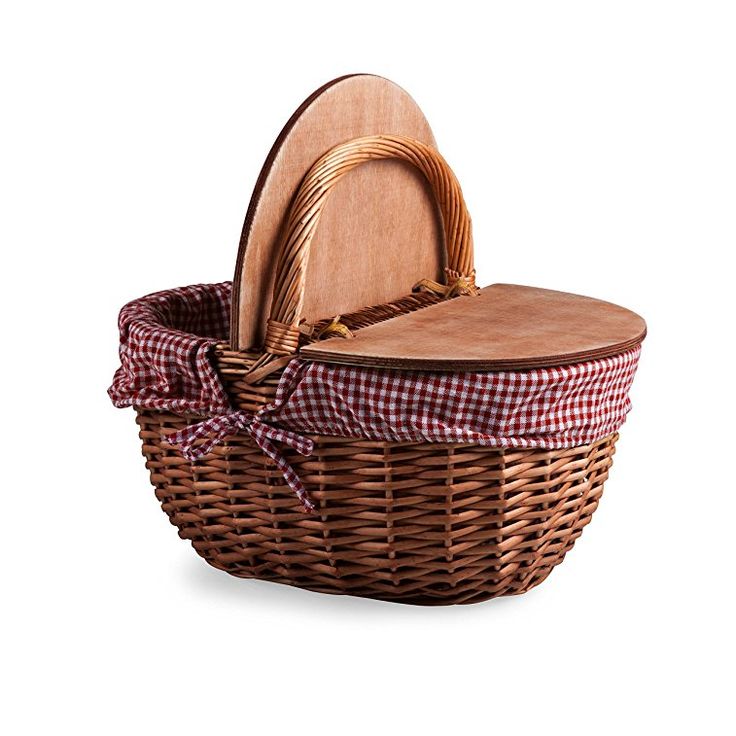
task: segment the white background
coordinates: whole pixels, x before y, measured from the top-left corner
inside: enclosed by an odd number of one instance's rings
[[[8,3],[0,13],[0,141],[3,354],[2,525],[2,731],[7,734],[275,734],[643,733],[734,734],[734,523],[733,252],[736,239],[736,27],[733,4],[709,2],[403,3]],[[634,402],[600,509],[575,550],[541,587],[526,595],[467,607],[426,609],[314,594],[271,584],[234,579],[207,567],[177,535],[156,504],[140,453],[132,412],[112,409],[105,392],[117,362],[116,312],[128,300],[161,288],[231,278],[243,216],[262,160],[283,123],[305,96],[330,78],[356,70],[383,74],[409,89],[431,122],[440,147],[461,180],[474,220],[479,283],[517,282],[588,294],[623,304],[646,316],[650,330],[633,393]]]

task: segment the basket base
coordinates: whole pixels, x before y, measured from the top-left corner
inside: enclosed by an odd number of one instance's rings
[[[140,435],[156,495],[171,522],[209,564],[238,577],[268,580],[326,593],[343,594],[422,605],[466,604],[524,592],[541,583],[572,547],[598,506],[614,453],[616,434],[589,445],[560,450],[507,450],[455,444],[373,442],[331,437],[315,437],[314,455],[306,457],[287,451],[288,459],[306,485],[318,508],[318,515],[306,515],[279,472],[250,440],[239,435],[196,462],[189,462],[164,440],[165,435],[187,425],[187,418],[162,412],[139,410]]]
[[[336,590],[334,586],[320,586],[309,583],[305,584],[266,574],[258,575],[228,570],[205,558],[207,563],[219,570],[241,579],[255,579],[280,584],[329,595],[345,595],[408,605],[429,607],[434,606],[461,605],[484,602],[499,597],[523,594],[542,583],[552,571],[553,567],[548,567],[543,570],[538,570],[533,576],[526,580],[523,586],[510,586],[505,590],[479,590],[475,585],[442,588],[438,586],[433,591],[433,595],[422,594],[412,595],[400,590],[393,596],[389,590],[378,593],[374,591],[363,592],[359,589]]]

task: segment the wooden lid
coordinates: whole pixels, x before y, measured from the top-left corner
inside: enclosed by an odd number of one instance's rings
[[[407,163],[396,160],[375,160],[353,170],[334,188],[313,241],[306,277],[302,315],[309,323],[340,313],[348,313],[368,305],[388,302],[405,295],[420,278],[441,280],[445,261],[444,237],[434,198],[423,176]],[[434,147],[435,143],[429,124],[414,100],[400,87],[386,79],[373,75],[359,74],[338,78],[318,89],[296,111],[278,137],[265,162],[253,192],[242,234],[234,278],[231,344],[238,349],[260,348],[264,341],[266,324],[271,305],[280,234],[293,196],[303,178],[314,162],[336,145],[361,136],[383,134],[407,136]]]
[[[361,329],[352,339],[332,338],[302,347],[299,355],[306,359],[343,364],[404,369],[482,371],[515,370],[556,366],[615,355],[640,344],[646,334],[646,324],[642,318],[630,310],[601,300],[562,292],[509,284],[495,284],[481,290],[477,296],[462,296]]]

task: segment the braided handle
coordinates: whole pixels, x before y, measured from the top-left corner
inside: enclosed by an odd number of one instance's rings
[[[471,222],[458,182],[442,156],[433,148],[419,141],[406,137],[381,135],[357,138],[336,146],[322,156],[308,171],[292,202],[279,253],[270,316],[267,325],[263,356],[254,364],[246,376],[248,382],[255,383],[285,362],[284,358],[297,352],[300,334],[298,328],[303,305],[305,280],[311,242],[330,192],[343,176],[364,162],[385,159],[399,159],[414,165],[427,179],[437,199],[443,220],[447,257],[446,282],[464,278],[473,283],[473,252]]]

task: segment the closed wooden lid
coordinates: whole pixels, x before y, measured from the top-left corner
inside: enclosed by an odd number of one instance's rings
[[[482,371],[515,370],[561,365],[615,355],[639,344],[646,336],[646,324],[642,318],[630,310],[601,300],[562,292],[509,284],[495,284],[481,290],[477,296],[462,296],[359,330],[353,338],[332,338],[303,347],[299,355],[310,360],[364,366],[447,371]]]

